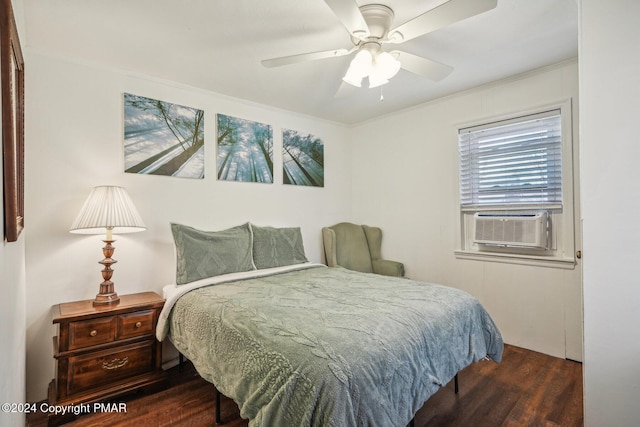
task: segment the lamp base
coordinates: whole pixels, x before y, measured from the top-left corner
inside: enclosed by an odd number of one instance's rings
[[[98,263],[101,264],[105,267],[101,272],[104,280],[100,285],[100,290],[93,302],[93,306],[113,305],[118,303],[120,299],[114,288],[114,283],[110,280],[112,276],[113,272],[111,265],[116,263],[117,261],[111,258],[115,249],[111,244],[115,241],[111,239],[102,240],[106,245],[102,248],[105,258]]]
[[[120,298],[115,291],[111,293],[101,293],[97,294],[95,299],[92,301],[93,306],[101,306],[112,305],[117,304],[120,300]]]

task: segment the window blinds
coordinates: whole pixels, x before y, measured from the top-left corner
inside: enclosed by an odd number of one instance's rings
[[[460,185],[461,207],[472,209],[482,207],[508,207],[512,206],[556,208],[562,206],[562,138],[560,109],[537,114],[459,130]]]

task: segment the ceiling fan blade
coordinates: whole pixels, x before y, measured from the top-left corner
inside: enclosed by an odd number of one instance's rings
[[[332,10],[349,32],[351,34],[359,38],[363,38],[369,35],[369,31],[368,26],[357,4],[354,0],[325,0],[325,2]]]
[[[270,68],[299,63],[347,55],[354,51],[355,49],[339,49],[324,51],[301,54],[294,55],[263,60],[261,62],[264,67]]]
[[[447,76],[453,71],[453,67],[431,60],[415,55],[402,51],[396,51],[389,52],[393,55],[398,57],[397,58],[400,62],[402,68],[415,74],[423,76],[435,81],[441,80]]]
[[[454,23],[490,10],[497,6],[497,0],[450,0],[441,5],[424,13],[413,19],[390,30],[388,38],[390,42],[399,43],[406,41]]]

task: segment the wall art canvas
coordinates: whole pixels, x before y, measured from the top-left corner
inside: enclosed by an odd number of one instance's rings
[[[200,179],[204,178],[204,111],[197,109],[132,94],[124,93],[124,150],[125,172],[130,173],[162,175],[186,178]]]
[[[225,115],[217,114],[217,176],[219,180],[248,182],[273,183],[273,133],[270,125]]]
[[[283,184],[307,186],[324,187],[324,145],[322,140],[311,134],[302,133],[294,130],[283,129]]]

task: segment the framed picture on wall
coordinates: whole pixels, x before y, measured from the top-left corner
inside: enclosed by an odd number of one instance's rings
[[[130,173],[160,175],[203,180],[205,171],[204,164],[205,155],[204,136],[204,111],[199,109],[132,94],[124,93],[124,154],[125,172]]]
[[[265,183],[273,183],[273,131],[271,125],[217,113],[217,180]]]
[[[4,237],[9,242],[16,241],[24,226],[24,63],[10,0],[0,0],[0,64],[1,78],[0,82],[2,105],[2,137],[3,171],[4,227]]]
[[[283,129],[283,183],[291,185],[320,187],[324,187],[324,144],[321,139],[311,134],[299,132],[294,130],[287,129]]]

